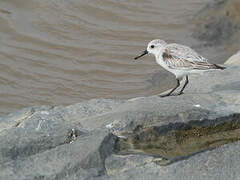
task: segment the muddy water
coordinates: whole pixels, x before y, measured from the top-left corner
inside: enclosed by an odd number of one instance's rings
[[[142,61],[134,62],[132,58],[143,49],[148,41],[157,37],[172,42],[182,43],[194,47],[204,55],[216,62],[223,62],[223,58],[218,58],[217,50],[213,48],[199,48],[199,43],[190,37],[193,26],[190,20],[192,16],[211,0],[143,0],[97,0],[93,1],[81,0],[0,0],[0,116],[24,107],[35,105],[64,105],[74,103],[93,98],[129,98],[139,96],[145,96],[161,92],[173,85],[172,77],[162,69],[158,67],[152,57],[145,57]]]

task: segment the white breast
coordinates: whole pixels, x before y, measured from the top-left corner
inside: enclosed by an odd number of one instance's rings
[[[190,73],[188,71],[180,70],[169,68],[169,67],[164,61],[162,57],[162,53],[159,54],[159,55],[154,58],[156,58],[156,62],[163,67],[163,68],[172,73],[175,75],[177,79],[180,79]]]
[[[166,63],[164,61],[162,57],[162,53],[159,53],[158,56],[154,57],[156,58],[156,62],[160,65],[165,69],[173,73],[174,73],[174,69],[170,69]]]

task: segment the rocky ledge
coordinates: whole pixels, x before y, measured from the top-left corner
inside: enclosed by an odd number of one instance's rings
[[[240,150],[240,93],[240,66],[234,66],[230,63],[224,71],[209,72],[201,76],[190,76],[190,83],[183,95],[162,98],[158,96],[143,97],[127,100],[116,100],[96,99],[65,107],[31,107],[9,115],[0,119],[0,179],[8,180],[45,179],[58,179],[77,180],[86,179],[90,180],[107,179],[119,179],[123,180],[132,179],[158,179],[169,180],[174,179],[185,180],[192,179],[196,180],[209,179],[223,180],[227,179],[234,180],[240,178]]]

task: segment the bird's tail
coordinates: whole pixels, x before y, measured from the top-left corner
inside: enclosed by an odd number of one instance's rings
[[[216,64],[212,64],[212,65],[214,69],[218,69],[222,70],[226,69],[226,67],[220,66]]]
[[[226,67],[220,66],[216,64],[212,64],[204,62],[195,62],[195,66],[194,69],[205,70],[214,70],[218,69],[222,70],[226,69]]]

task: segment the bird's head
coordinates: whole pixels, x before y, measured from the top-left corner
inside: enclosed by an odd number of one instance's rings
[[[156,56],[157,55],[162,51],[163,51],[164,47],[168,44],[164,41],[159,39],[154,39],[156,40],[153,40],[149,42],[146,50],[144,51],[138,56],[134,58],[135,60],[147,54],[152,54]]]

